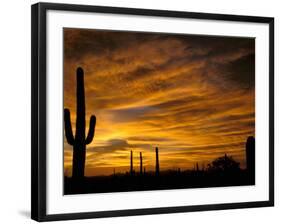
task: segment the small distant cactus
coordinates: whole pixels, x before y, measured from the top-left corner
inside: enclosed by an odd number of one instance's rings
[[[133,152],[131,149],[130,156],[130,173],[132,176],[134,172],[133,169]]]
[[[71,121],[70,113],[69,109],[65,108],[64,113],[65,134],[68,144],[73,145],[73,152],[72,173],[72,177],[76,179],[83,178],[84,176],[85,163],[86,151],[86,145],[90,144],[94,137],[96,121],[96,118],[93,114],[90,119],[89,129],[87,137],[85,135],[85,101],[84,78],[84,74],[83,69],[79,67],[76,72],[76,77],[77,81],[76,98],[77,101],[76,106],[76,129],[75,136],[73,135]]]
[[[143,171],[143,167],[142,156],[142,152],[140,152],[140,175],[142,175]]]
[[[159,160],[158,147],[155,148],[156,157],[156,161],[155,174],[157,176],[159,176],[160,171],[159,168]]]

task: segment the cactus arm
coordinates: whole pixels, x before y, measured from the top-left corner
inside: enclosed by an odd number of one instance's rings
[[[71,122],[70,113],[69,109],[64,109],[64,118],[65,130],[65,134],[67,141],[70,145],[74,145],[75,140],[74,139],[73,135]]]
[[[86,144],[90,144],[92,141],[94,137],[95,132],[96,118],[93,114],[90,119],[90,121],[88,133],[87,137],[85,141]]]

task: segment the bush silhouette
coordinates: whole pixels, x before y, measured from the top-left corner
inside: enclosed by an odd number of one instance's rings
[[[208,171],[219,173],[240,172],[240,164],[233,159],[234,158],[227,156],[225,153],[225,156],[220,157],[216,159],[210,164],[208,166]]]

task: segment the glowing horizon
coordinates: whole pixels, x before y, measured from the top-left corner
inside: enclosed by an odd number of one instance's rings
[[[130,161],[130,151],[134,150],[134,170],[139,171],[139,151],[143,156],[143,166],[148,172],[155,169],[155,147],[159,147],[160,170],[175,169],[192,169],[197,162],[201,167],[206,165],[216,158],[227,154],[239,162],[241,167],[245,168],[245,145],[248,136],[255,136],[255,40],[251,38],[241,38],[209,36],[111,31],[64,28],[64,107],[70,109],[71,115],[72,128],[75,129],[76,115],[76,68],[81,66],[84,70],[86,113],[86,127],[88,128],[90,116],[94,114],[97,119],[95,137],[91,144],[87,146],[85,176],[112,174],[114,169],[116,173],[129,171]],[[71,176],[72,158],[72,147],[64,140],[64,167],[66,175]]]

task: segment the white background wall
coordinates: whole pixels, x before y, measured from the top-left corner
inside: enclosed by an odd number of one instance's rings
[[[0,135],[0,223],[34,223],[30,218],[30,103],[30,5],[36,1],[19,0],[1,1],[0,13]],[[274,208],[243,209],[173,214],[127,217],[77,221],[59,222],[63,223],[120,223],[124,224],[129,223],[213,223],[244,223],[248,222],[255,223],[278,223],[281,217],[280,192],[281,182],[280,161],[281,155],[280,150],[281,142],[279,138],[281,125],[280,118],[281,111],[280,102],[281,93],[280,67],[280,42],[281,38],[280,27],[281,18],[280,13],[281,5],[278,0],[257,1],[243,0],[195,0],[191,1],[183,0],[94,0],[71,0],[65,1],[59,0],[63,3],[70,3],[127,7],[160,9],[232,14],[267,16],[275,17],[275,114],[275,162],[275,182],[275,198],[276,202]]]

